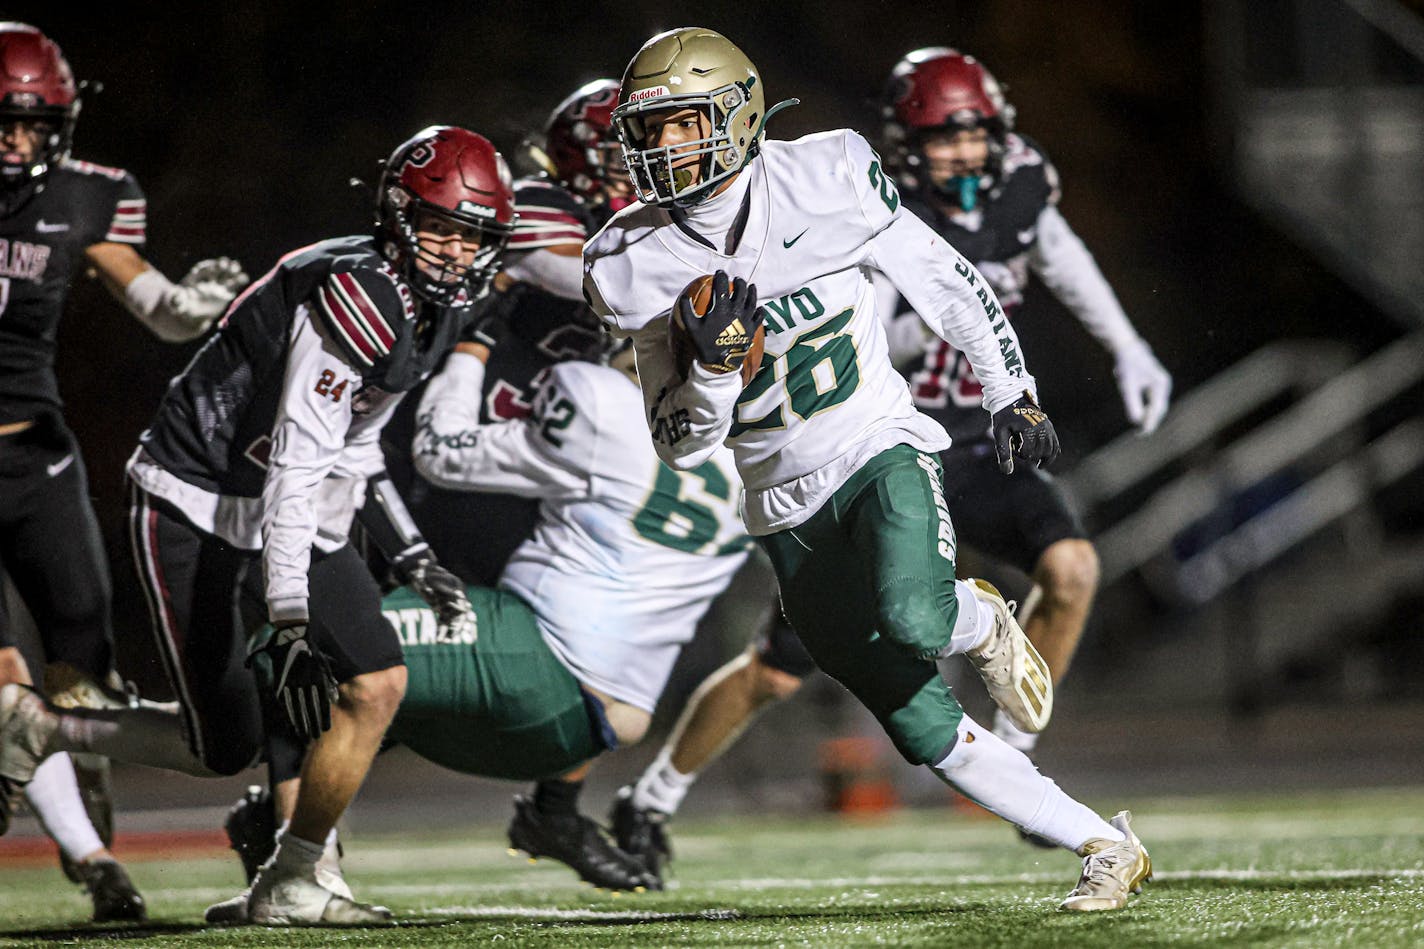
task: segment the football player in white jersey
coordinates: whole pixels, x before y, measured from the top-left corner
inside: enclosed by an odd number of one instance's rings
[[[869,276],[872,268],[885,273],[935,332],[966,354],[980,375],[1001,469],[1052,462],[1059,447],[1051,423],[1039,407],[1013,331],[985,280],[939,236],[902,208],[897,188],[864,138],[845,129],[781,143],[763,138],[769,110],[758,71],[741,51],[715,31],[686,27],[656,36],[629,62],[615,119],[640,205],[621,212],[585,247],[585,293],[606,324],[634,341],[647,421],[660,457],[676,468],[698,466],[725,442],[731,446],[746,488],[745,521],[773,561],[786,615],[819,666],[843,684],[876,715],[902,754],[998,815],[1083,856],[1082,878],[1061,906],[1072,911],[1118,909],[1150,873],[1150,860],[1122,812],[1109,823],[1065,794],[1022,754],[967,717],[939,676],[933,660],[963,653],[979,670],[998,706],[1024,731],[1040,731],[1052,713],[1048,671],[992,585],[954,579],[955,540],[936,454],[950,443],[942,427],[914,409],[907,386],[892,367]],[[695,277],[716,272],[710,301],[699,317],[682,291]],[[682,375],[668,333],[673,306],[695,357]],[[765,359],[745,387],[739,371],[756,332],[765,326]]]
[[[533,536],[513,552],[496,592],[468,588],[481,631],[476,648],[404,641],[411,685],[390,736],[457,770],[505,778],[555,778],[606,748],[641,740],[676,658],[710,604],[744,562],[751,544],[739,515],[741,487],[729,449],[719,448],[690,469],[674,470],[660,461],[647,439],[631,352],[624,348],[608,366],[574,361],[552,366],[528,417],[481,425],[479,408],[488,347],[474,342],[460,344],[422,398],[413,453],[417,471],[443,489],[512,493],[541,501]],[[569,780],[541,780],[534,796],[519,796],[509,841],[520,850],[563,860],[596,885],[617,888],[660,885],[660,879],[604,842],[596,825],[575,811],[582,773]],[[534,702],[559,702],[594,715],[596,729],[580,737],[594,742],[547,750],[530,733],[513,742],[511,725],[489,723],[490,711],[466,714],[475,666],[501,663],[498,644],[490,642],[486,617],[490,599],[497,603],[495,626],[502,631],[518,620],[543,639],[529,648],[549,655],[542,666],[565,670],[560,674],[508,665],[502,678],[525,686],[524,694],[504,710],[486,696],[496,714],[526,730]],[[494,736],[476,746],[470,740],[484,731]]]
[[[1015,112],[994,77],[977,58],[942,46],[907,53],[893,68],[882,103],[887,157],[896,165],[903,203],[974,263],[1012,319],[1019,309],[1031,271],[1112,354],[1127,417],[1146,436],[1166,414],[1172,379],[1133,326],[1094,260],[1058,209],[1059,177],[1039,145],[1015,130]],[[981,406],[982,387],[967,360],[911,310],[898,311],[899,293],[886,281],[876,281],[888,291],[879,314],[885,321],[892,359],[906,377],[917,409],[944,425],[954,444],[940,456],[946,477],[945,492],[959,537],[972,547],[1028,574],[1035,585],[1015,617],[1046,661],[1055,684],[1060,686],[1082,634],[1097,585],[1097,555],[1069,495],[1050,473],[1024,465],[1007,480],[996,476],[993,443]],[[662,825],[675,810],[697,774],[730,744],[763,706],[794,694],[815,667],[792,632],[778,622],[745,653],[712,674],[698,690],[657,759],[616,804],[612,822],[621,846],[657,866],[669,851]],[[992,724],[996,735],[1031,754],[1039,734],[1022,732],[1000,711]]]

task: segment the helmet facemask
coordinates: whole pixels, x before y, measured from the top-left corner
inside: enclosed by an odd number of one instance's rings
[[[738,145],[738,128],[751,123],[765,122],[765,116],[744,115],[753,102],[751,88],[756,80],[753,75],[746,84],[738,80],[704,93],[648,95],[620,106],[613,113],[614,126],[623,144],[623,152],[635,194],[645,203],[684,208],[704,201],[720,183],[738,173],[755,155],[760,129],[759,125],[745,148]],[[647,147],[645,117],[652,112],[674,112],[693,109],[710,130],[708,136],[673,145]]]
[[[441,306],[466,305],[485,295],[496,272],[513,228],[494,219],[492,210],[487,218],[474,213],[462,213],[421,200],[400,184],[388,185],[382,196],[383,218],[387,223],[386,241],[395,245],[385,256],[396,261],[402,277],[419,297]],[[468,232],[479,239],[479,248],[470,264],[466,265],[423,247],[417,229],[424,222],[432,219],[442,222],[448,233]]]
[[[939,127],[913,130],[904,143],[903,163],[921,190],[936,194],[953,206],[965,212],[973,212],[978,206],[980,195],[992,193],[999,182],[1006,142],[1006,131],[1002,122],[971,114]],[[931,138],[984,129],[986,136],[987,153],[981,166],[942,181],[935,181],[925,146]]]

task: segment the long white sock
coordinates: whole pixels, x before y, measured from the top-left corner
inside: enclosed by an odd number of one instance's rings
[[[993,733],[1014,748],[1026,754],[1031,753],[1036,746],[1040,734],[1021,731],[1013,723],[1003,711],[996,709],[994,715]]]
[[[633,794],[633,805],[641,809],[652,809],[670,816],[676,813],[686,794],[696,779],[696,773],[684,774],[674,768],[670,761],[671,751],[665,747],[645,771],[635,786]]]
[[[78,863],[103,848],[103,844],[85,810],[72,762],[68,754],[57,752],[40,764],[24,791],[28,803],[47,833],[60,847],[69,859]]]
[[[949,655],[962,654],[981,644],[992,630],[993,616],[992,610],[975,596],[973,585],[963,580],[956,580],[955,584],[958,612],[949,643],[939,655],[941,659]]]
[[[958,729],[958,739],[949,755],[931,768],[942,780],[995,814],[1027,831],[1076,852],[1089,840],[1100,838],[1116,841],[1124,839],[1121,833],[1088,808],[1067,795],[1049,778],[1041,774],[1027,757],[965,715]]]
[[[164,710],[142,708],[105,710],[77,709],[59,713],[60,724],[50,745],[57,750],[95,753],[120,761],[177,771],[201,777],[214,776],[191,751],[184,736],[181,718],[177,713]]]

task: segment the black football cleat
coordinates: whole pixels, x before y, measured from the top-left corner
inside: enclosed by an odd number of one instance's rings
[[[537,809],[531,796],[518,794],[514,799],[515,815],[508,829],[510,846],[534,858],[549,857],[569,866],[585,881],[597,887],[613,890],[661,889],[661,882],[655,875],[648,872],[640,861],[614,846],[594,821],[580,814],[546,814]]]
[[[251,884],[259,869],[272,855],[276,848],[275,836],[277,825],[274,802],[268,789],[254,785],[248,787],[243,797],[230,808],[223,825],[231,847],[237,854],[242,863],[247,882]]]
[[[615,842],[622,851],[639,860],[658,883],[657,889],[662,889],[664,870],[671,861],[672,854],[665,827],[668,816],[656,810],[637,808],[633,802],[633,787],[625,786],[618,791],[609,817]]]
[[[113,860],[99,860],[75,865],[84,885],[92,896],[94,908],[93,921],[98,922],[131,921],[144,921],[147,917],[145,900],[137,890],[122,866]]]

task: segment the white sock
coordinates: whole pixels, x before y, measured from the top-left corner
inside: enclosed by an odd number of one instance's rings
[[[192,753],[185,738],[179,713],[162,710],[141,708],[105,710],[78,709],[59,712],[60,724],[50,744],[58,750],[95,753],[115,760],[171,770],[202,777],[213,775]]]
[[[325,847],[324,843],[316,843],[295,836],[285,829],[278,838],[276,851],[271,862],[288,870],[314,877],[317,861],[322,858]]]
[[[104,845],[88,816],[83,803],[72,762],[68,754],[58,753],[52,755],[39,765],[24,792],[27,801],[48,834],[59,846],[69,859],[78,862],[102,849]]]
[[[1018,729],[1003,711],[996,709],[993,726],[993,733],[1012,747],[1026,754],[1031,753],[1036,746],[1040,734],[1027,732]]]
[[[973,585],[963,580],[955,580],[955,587],[958,610],[950,641],[938,657],[965,653],[980,645],[992,631],[993,611],[975,595]]]
[[[1123,834],[1085,806],[1068,796],[1049,778],[1041,774],[1027,757],[965,715],[957,729],[958,739],[947,758],[932,767],[934,772],[958,791],[1009,822],[1075,852],[1089,840],[1102,838],[1117,842],[1124,839]]]
[[[322,860],[328,860],[334,863],[339,863],[339,839],[337,827],[333,827],[326,836],[323,846]],[[279,844],[289,825],[289,821],[282,821],[276,831],[275,836]]]
[[[676,813],[686,794],[696,779],[696,773],[683,774],[674,768],[670,761],[671,751],[665,747],[645,771],[635,786],[632,799],[635,808],[655,810],[670,816]]]

